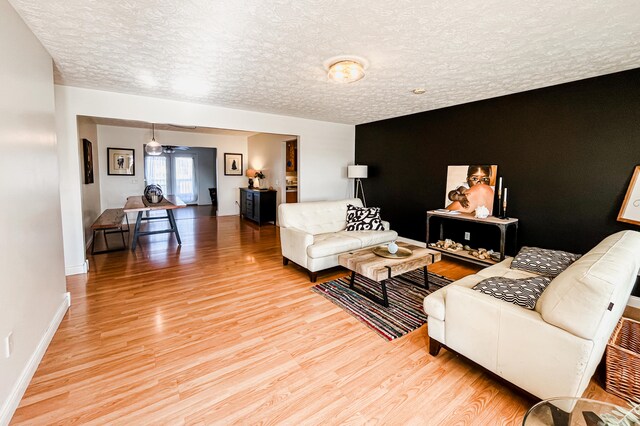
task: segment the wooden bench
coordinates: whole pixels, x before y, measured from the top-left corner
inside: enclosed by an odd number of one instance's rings
[[[127,244],[124,235],[125,232],[129,233],[129,223],[127,215],[122,208],[117,209],[106,209],[95,221],[92,225],[93,237],[91,247],[91,254],[100,254],[127,249]],[[119,233],[121,234],[123,246],[118,248],[110,249],[106,235],[112,233]],[[105,243],[107,249],[95,252],[95,247],[96,233],[102,231]],[[124,225],[123,219],[126,219],[126,229]]]

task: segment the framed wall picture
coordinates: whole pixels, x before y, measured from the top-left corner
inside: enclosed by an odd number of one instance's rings
[[[94,182],[93,160],[92,149],[92,143],[87,139],[82,139],[83,143],[84,182],[86,184],[93,184]]]
[[[458,166],[448,166],[448,171],[446,184],[445,203],[445,209],[469,213],[473,213],[478,207],[482,206],[486,207],[491,215],[493,211],[494,197],[497,174],[497,165],[462,165]]]
[[[107,148],[108,175],[112,175],[135,176],[135,166],[134,162],[135,156],[135,149],[113,148]]]
[[[620,211],[617,220],[623,222],[631,223],[636,225],[640,225],[640,166],[636,166],[628,188]]]
[[[243,176],[243,155],[240,153],[224,153],[224,175],[231,176]]]

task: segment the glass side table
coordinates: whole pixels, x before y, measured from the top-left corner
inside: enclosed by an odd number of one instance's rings
[[[632,407],[624,408],[605,402],[580,398],[566,398],[554,398],[542,401],[531,407],[524,416],[522,426],[607,426],[612,425],[629,426],[640,425],[638,418],[640,416],[637,409],[633,414],[627,415]],[[626,416],[627,423],[621,421]]]

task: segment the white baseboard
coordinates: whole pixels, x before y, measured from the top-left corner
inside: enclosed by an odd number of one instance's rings
[[[67,276],[81,274],[87,273],[88,271],[89,264],[88,263],[88,259],[85,259],[84,263],[80,265],[69,266],[65,267],[65,275]]]
[[[399,236],[397,239],[397,241],[403,242],[421,247],[426,247],[426,243],[420,241],[414,240]]]
[[[66,292],[63,300],[54,315],[48,327],[19,377],[6,401],[4,402],[0,411],[0,425],[8,425],[43,357],[51,341],[70,305],[70,293]]]
[[[635,308],[639,308],[640,310],[640,297],[632,296],[630,296],[629,301],[628,299],[627,306],[629,306]]]

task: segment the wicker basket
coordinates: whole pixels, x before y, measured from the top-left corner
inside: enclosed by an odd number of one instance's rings
[[[626,399],[636,400],[640,399],[640,322],[622,317],[616,326],[606,348],[606,391]]]

